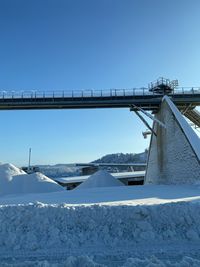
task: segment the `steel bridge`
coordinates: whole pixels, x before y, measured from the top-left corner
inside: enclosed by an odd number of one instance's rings
[[[38,91],[0,91],[0,110],[19,110],[42,109],[78,109],[101,108],[129,108],[133,105],[140,107],[144,110],[155,111],[159,108],[163,95],[163,94],[152,92],[147,88],[123,89],[99,90],[71,91],[46,91],[42,92]],[[189,107],[190,110],[200,105],[200,88],[177,88],[167,95],[173,100],[173,101],[179,109],[184,110]]]

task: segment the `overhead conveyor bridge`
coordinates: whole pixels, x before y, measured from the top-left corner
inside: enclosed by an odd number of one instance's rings
[[[152,91],[146,88],[134,89],[120,89],[102,90],[94,91],[96,90],[74,91],[43,91],[45,92],[37,91],[0,91],[0,110],[18,110],[41,109],[78,109],[101,108],[129,108],[134,105],[146,110],[156,112],[160,106],[163,96],[163,94]],[[185,109],[185,107],[190,106],[190,109],[200,105],[200,88],[178,88],[178,87],[171,92],[167,94],[173,101],[179,109]]]

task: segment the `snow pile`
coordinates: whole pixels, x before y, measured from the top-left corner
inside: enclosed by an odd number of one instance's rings
[[[9,163],[5,163],[7,164],[0,164],[0,194],[1,194],[9,193],[10,185],[11,180],[12,182],[13,177],[17,175],[22,175],[26,173],[15,166]]]
[[[86,255],[82,255],[80,256],[70,256],[66,258],[68,259],[62,260],[60,259],[55,262],[54,260],[53,263],[46,260],[42,261],[30,261],[16,262],[15,258],[14,261],[9,263],[5,262],[6,263],[1,262],[1,267],[106,267],[106,265],[97,263],[90,257]]]
[[[57,267],[105,267],[109,266],[128,267],[181,267],[179,266],[186,267],[199,267],[200,265],[200,260],[191,257],[185,256],[182,257],[182,259],[172,260],[172,261],[168,259],[160,259],[153,255],[151,257],[142,259],[140,258],[129,258],[122,264],[119,263],[117,266],[115,261],[112,262],[112,258],[108,263],[108,266],[104,261],[102,264],[93,259],[93,257],[90,257],[86,255],[83,255],[79,256],[70,256],[65,260],[59,260],[55,262],[55,260],[53,263],[46,260],[42,261],[25,261],[16,263],[15,259],[14,262],[10,263],[5,263],[1,262],[1,267]]]
[[[176,186],[170,185],[147,185],[145,186],[130,186],[102,187],[90,188],[82,190],[67,190],[42,194],[40,193],[31,194],[27,194],[5,195],[0,197],[0,205],[7,205],[26,204],[33,203],[37,200],[39,202],[47,204],[61,204],[63,203],[81,205],[95,204],[114,205],[153,205],[184,201],[200,202],[200,186],[196,185],[191,186],[187,185]]]
[[[99,170],[99,171],[92,175],[85,181],[76,188],[78,189],[82,189],[98,187],[110,187],[117,186],[121,186],[125,185],[123,184],[106,171],[104,170]]]
[[[6,163],[4,164],[0,163],[0,177],[5,177],[9,180],[13,179],[10,177],[17,175],[24,174],[26,173],[22,170],[13,165],[14,164]]]
[[[0,197],[0,258],[1,266],[52,266],[57,267],[66,266],[70,267],[81,266],[95,267],[100,266],[132,267],[161,266],[173,267],[184,266],[199,266],[200,260],[199,246],[200,240],[200,195],[198,186],[142,186],[124,187],[90,188],[86,190],[76,190],[42,194],[12,195]],[[87,199],[97,204],[79,204],[77,203],[87,203]],[[41,202],[32,203],[39,198]],[[15,205],[19,202],[28,204]]]
[[[5,163],[7,164],[0,164],[0,195],[10,194],[27,193],[42,193],[59,191],[64,190],[63,187],[62,187],[55,182],[44,175],[40,173],[27,174],[23,171],[13,165],[9,163]]]
[[[64,188],[57,184],[57,183],[50,179],[46,176],[38,172],[37,173],[18,175],[14,176],[10,184],[10,193],[14,194],[23,193],[21,194],[28,193],[44,193],[51,192],[62,191],[65,189]]]
[[[182,267],[199,267],[200,265],[200,260],[185,256],[181,260],[179,259],[176,261],[165,260],[161,260],[154,256],[151,256],[153,257],[143,259],[135,258],[129,258],[125,263],[122,267]]]
[[[47,205],[40,203],[26,205],[10,206],[0,206],[0,258],[5,252],[16,250],[28,250],[32,251],[45,249],[55,251],[64,249],[66,251],[75,250],[78,254],[78,250],[93,253],[93,249],[97,251],[104,247],[108,254],[116,250],[127,253],[127,248],[135,249],[141,246],[145,248],[149,251],[153,248],[159,247],[164,249],[169,244],[178,244],[185,245],[199,244],[200,240],[200,228],[199,224],[200,218],[200,204],[180,202],[160,205],[144,206],[139,206],[124,205],[118,206],[94,205],[82,206],[78,205],[70,206],[65,204],[59,205]],[[148,249],[145,244],[149,244]]]

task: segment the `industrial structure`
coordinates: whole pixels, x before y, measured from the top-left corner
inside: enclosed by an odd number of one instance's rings
[[[172,147],[167,143],[173,141],[169,138],[175,132],[179,133],[185,143],[186,154],[189,153],[191,157],[196,159],[195,151],[188,136],[189,129],[186,130],[187,126],[183,128],[180,122],[184,116],[190,120],[196,128],[200,128],[200,112],[195,108],[200,105],[200,87],[178,87],[178,80],[170,81],[169,79],[159,78],[156,82],[150,83],[147,88],[119,89],[102,90],[66,91],[41,92],[37,91],[0,91],[0,110],[18,110],[41,109],[78,109],[101,108],[128,108],[136,114],[142,121],[149,130],[143,133],[144,137],[151,133],[151,139],[149,156],[147,164],[146,182],[154,181],[153,175],[156,175],[158,179],[162,180],[170,174],[170,167],[162,161],[164,159],[170,161],[166,155],[168,147]],[[181,147],[176,147],[176,138],[173,138],[174,148],[178,153],[182,153]],[[182,157],[176,159],[184,171],[184,158]],[[199,159],[197,156],[196,173],[194,177],[200,176],[199,169]],[[153,120],[153,128],[145,118],[145,116]],[[171,126],[165,115],[165,111],[167,113],[170,121],[173,121]],[[155,172],[154,163],[158,167]],[[182,170],[177,177],[184,173]],[[181,113],[181,120],[177,119]],[[188,165],[189,171],[193,167]],[[198,138],[197,142],[200,147]],[[93,165],[92,168],[97,167]]]

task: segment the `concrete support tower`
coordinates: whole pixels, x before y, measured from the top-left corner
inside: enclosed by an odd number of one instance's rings
[[[150,144],[146,174],[145,179],[145,184],[191,184],[200,183],[200,139],[196,134],[180,112],[168,96],[164,96],[159,111],[155,114],[155,118],[165,124],[164,128],[155,121],[154,120],[153,130],[156,134],[152,134]]]

